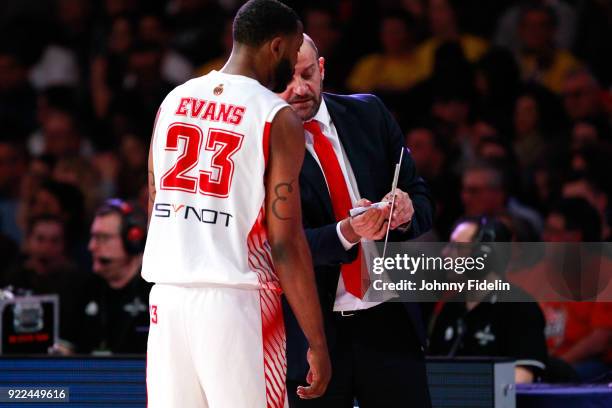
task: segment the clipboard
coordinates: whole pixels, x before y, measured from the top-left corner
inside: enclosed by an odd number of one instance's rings
[[[400,155],[399,162],[395,166],[395,170],[391,189],[392,195],[390,214],[390,219],[394,209],[396,194],[397,186],[399,178],[403,156],[405,148],[402,148]],[[385,257],[388,241],[389,234],[390,230],[391,221],[389,218],[387,225],[384,243],[383,250],[382,258],[384,259]]]

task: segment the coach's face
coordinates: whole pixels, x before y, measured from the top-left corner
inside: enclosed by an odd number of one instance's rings
[[[303,121],[310,120],[317,112],[321,103],[322,83],[324,75],[324,57],[317,58],[316,52],[308,41],[304,41],[300,49],[292,81],[289,84],[284,92],[280,96],[291,105]]]

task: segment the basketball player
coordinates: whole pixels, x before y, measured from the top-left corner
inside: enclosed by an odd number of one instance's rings
[[[314,398],[324,393],[331,370],[308,246],[302,229],[298,179],[304,153],[302,123],[288,105],[273,93],[285,89],[291,78],[302,39],[302,24],[292,10],[276,0],[251,0],[240,8],[233,22],[233,50],[225,66],[220,70],[189,81],[170,92],[160,107],[153,134],[149,158],[150,223],[143,264],[143,278],[155,283],[150,296],[150,329],[147,358],[147,386],[149,407],[191,407],[283,407],[286,403],[285,378],[285,336],[280,299],[281,287],[288,299],[308,340],[309,385],[296,390],[301,398]]]

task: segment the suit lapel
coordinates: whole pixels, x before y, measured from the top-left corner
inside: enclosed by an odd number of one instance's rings
[[[322,171],[319,165],[309,151],[306,151],[302,170],[302,179],[308,182],[313,190],[314,190],[321,201],[323,203],[329,217],[333,219],[335,218],[333,212],[331,200],[325,179]]]
[[[342,145],[352,169],[361,197],[372,200],[376,199],[372,194],[373,190],[370,182],[373,180],[373,174],[368,174],[368,170],[366,164],[370,160],[366,144],[367,140],[362,135],[363,130],[359,128],[358,124],[362,118],[354,118],[349,115],[345,107],[324,94],[324,99]]]

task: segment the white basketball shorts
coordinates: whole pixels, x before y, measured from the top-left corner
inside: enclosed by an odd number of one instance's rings
[[[285,334],[279,293],[266,290],[251,290],[222,287],[191,287],[155,284],[150,292],[150,326],[147,355],[147,390],[148,408],[282,408],[288,406],[285,385],[286,368],[285,347]]]

